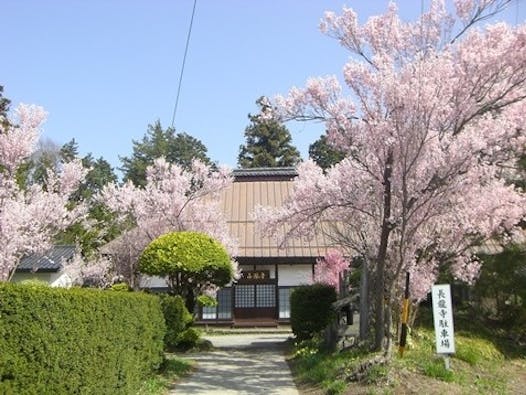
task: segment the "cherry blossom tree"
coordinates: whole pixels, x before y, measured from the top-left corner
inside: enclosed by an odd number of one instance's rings
[[[127,225],[127,229],[120,237],[109,244],[104,250],[112,254],[116,266],[117,274],[124,276],[133,288],[138,286],[137,268],[139,256],[148,244],[159,236],[169,232],[188,230],[206,233],[223,244],[231,256],[235,256],[237,243],[230,237],[225,217],[220,206],[220,192],[232,184],[231,171],[223,166],[214,172],[210,166],[197,160],[193,161],[190,169],[186,170],[178,165],[169,163],[163,158],[158,158],[147,170],[146,187],[138,187],[129,182],[119,186],[113,183],[106,186],[100,196],[100,201],[117,214],[121,223]],[[237,274],[237,267],[232,271]]]
[[[345,258],[340,250],[336,249],[329,249],[324,257],[318,259],[314,269],[314,281],[320,283],[327,284],[335,287],[336,291],[339,292],[340,277],[343,272],[349,269],[350,265],[349,261]]]
[[[323,122],[330,142],[346,152],[346,158],[325,173],[311,161],[300,164],[292,196],[280,209],[261,208],[258,215],[267,234],[276,234],[283,223],[289,223],[285,239],[308,235],[316,231],[325,231],[348,250],[345,255],[362,257],[373,284],[370,324],[374,329],[374,348],[391,350],[393,310],[397,305],[405,272],[411,272],[413,297],[423,298],[436,280],[439,270],[447,270],[457,279],[472,283],[477,277],[481,263],[473,256],[473,247],[512,230],[525,214],[525,196],[503,179],[503,167],[524,151],[526,140],[524,131],[526,86],[526,25],[511,27],[501,22],[480,28],[479,23],[503,9],[509,0],[454,0],[454,7],[446,7],[443,1],[432,0],[429,9],[413,22],[405,22],[399,17],[396,4],[391,2],[385,14],[371,17],[362,25],[353,9],[345,8],[340,16],[328,11],[321,24],[321,30],[337,40],[352,56],[343,69],[343,87],[334,76],[310,79],[304,89],[293,88],[287,96],[278,96],[263,116],[292,120],[315,120]]]
[[[85,176],[86,172],[78,160],[65,165],[57,172],[48,171],[46,187],[35,184],[31,185],[20,185],[17,181],[17,170],[32,153],[38,139],[40,127],[46,115],[41,107],[26,105],[21,105],[16,109],[14,119],[0,119],[0,246],[0,281],[8,281],[14,273],[21,257],[28,254],[43,252],[51,247],[54,235],[74,223],[83,219],[87,211],[85,204],[71,205],[69,199]]]
[[[112,262],[108,257],[98,256],[91,256],[88,260],[82,255],[79,248],[70,260],[61,260],[62,271],[63,275],[58,286],[64,287],[79,286],[105,288],[111,284],[113,279],[111,278],[112,270]]]

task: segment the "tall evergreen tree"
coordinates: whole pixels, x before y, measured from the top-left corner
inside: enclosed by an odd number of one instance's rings
[[[282,124],[275,120],[263,119],[258,115],[253,115],[249,114],[248,117],[251,123],[245,130],[245,135],[246,143],[240,146],[238,158],[238,165],[242,168],[269,167],[279,167],[294,166],[301,161],[300,153],[291,143],[292,139],[289,130]],[[261,96],[256,102],[262,112],[265,108],[267,99]]]
[[[317,140],[309,146],[309,157],[320,167],[325,170],[336,164],[345,158],[345,152],[336,149],[327,142],[327,136],[324,134]]]
[[[79,155],[78,144],[74,138],[68,142],[63,145],[60,149],[60,156],[63,161],[70,161],[78,157]],[[90,155],[92,154],[87,154]]]
[[[4,87],[0,85],[0,116],[6,117],[9,109],[10,104],[10,100],[4,97],[3,95]]]
[[[3,130],[7,129],[7,128],[9,124],[7,115],[9,110],[10,104],[11,104],[10,100],[4,97],[3,94],[4,87],[0,85],[0,126]]]
[[[154,160],[160,157],[165,157],[168,162],[177,164],[188,170],[191,166],[192,160],[198,159],[207,164],[211,164],[211,160],[207,155],[207,148],[201,141],[185,133],[176,133],[174,128],[163,129],[159,120],[153,125],[149,125],[146,133],[140,142],[133,139],[133,154],[129,157],[121,157],[122,166],[120,169],[124,174],[124,181],[131,181],[138,186],[144,186],[146,183],[146,168],[153,163]]]
[[[91,255],[97,248],[111,240],[120,232],[114,219],[114,215],[107,210],[104,205],[94,199],[106,184],[117,182],[117,177],[111,165],[102,157],[96,159],[89,153],[81,159],[82,165],[89,170],[85,178],[71,198],[71,202],[88,202],[89,206],[88,219],[90,225],[86,226],[82,223],[76,223],[69,227],[57,236],[56,242],[64,244],[78,244],[85,256]],[[74,138],[61,147],[59,151],[61,162],[66,163],[78,158],[78,145]]]
[[[29,160],[28,167],[29,165],[28,182],[29,184],[37,183],[41,185],[46,185],[48,175],[48,171],[58,172],[59,171],[62,160],[60,147],[52,140],[48,138],[41,138],[38,142],[36,150]]]

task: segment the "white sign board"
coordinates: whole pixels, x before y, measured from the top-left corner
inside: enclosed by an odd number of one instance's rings
[[[451,299],[450,284],[444,284],[442,285],[434,285],[432,288],[432,296],[433,312],[436,341],[436,352],[439,354],[451,354],[455,353],[454,335],[453,314]]]

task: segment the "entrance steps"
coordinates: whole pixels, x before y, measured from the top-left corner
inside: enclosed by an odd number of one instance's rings
[[[273,334],[278,333],[282,334],[286,333],[292,335],[291,328],[289,324],[278,324],[276,321],[272,326],[268,326],[254,325],[249,325],[237,326],[232,323],[229,325],[220,326],[214,325],[206,325],[200,324],[194,325],[198,328],[200,328],[207,334],[251,334],[258,333]]]
[[[236,319],[231,326],[234,328],[268,328],[270,327],[277,328],[279,323],[275,320],[255,319]]]

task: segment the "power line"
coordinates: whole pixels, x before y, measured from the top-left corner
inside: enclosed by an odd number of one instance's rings
[[[177,93],[172,118],[171,125],[172,129],[174,127],[175,119],[177,111],[181,88],[185,65],[186,60],[189,46],[189,43],[191,35],[193,23],[196,7],[197,0],[194,0],[193,6],[190,23],[187,36],[185,49],[183,57],[182,65],[179,78]]]

